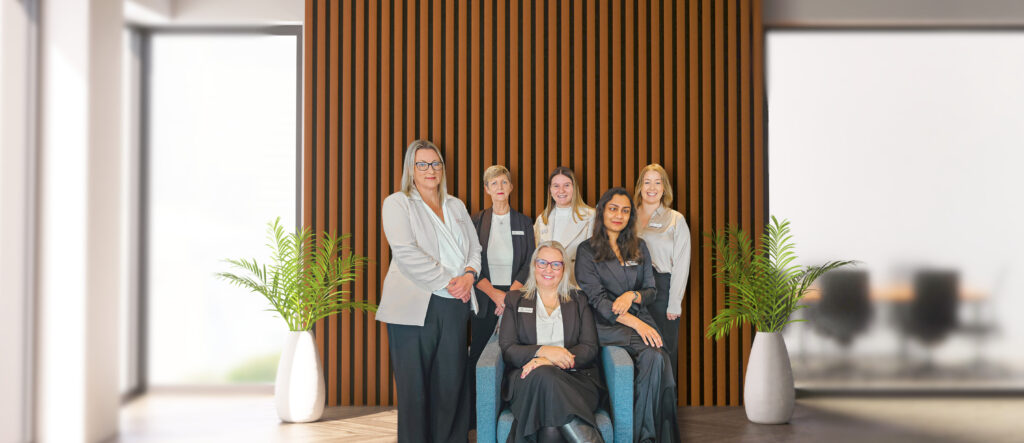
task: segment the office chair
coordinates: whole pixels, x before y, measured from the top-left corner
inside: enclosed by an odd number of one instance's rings
[[[504,443],[511,431],[513,418],[511,411],[503,404],[501,392],[505,366],[497,340],[497,334],[494,334],[483,351],[476,368],[477,392],[476,403],[477,443]],[[601,363],[608,391],[611,413],[601,408],[595,413],[598,429],[605,441],[610,443],[631,442],[633,430],[632,420],[633,410],[633,361],[625,350],[616,346],[601,346]]]

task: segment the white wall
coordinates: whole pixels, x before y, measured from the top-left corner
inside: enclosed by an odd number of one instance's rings
[[[866,27],[889,26],[1017,26],[1024,25],[1024,2],[1016,0],[801,0],[772,0],[764,2],[763,20],[766,27],[809,26],[862,26]]]
[[[32,281],[31,276],[32,229],[30,188],[34,175],[30,169],[30,122],[28,109],[32,77],[29,69],[31,20],[23,2],[15,0],[0,0],[0,105],[0,302],[4,308],[0,310],[0,370],[0,442],[24,441],[29,439],[27,404],[32,385],[28,343],[31,322],[27,310]]]
[[[116,435],[118,422],[118,287],[120,279],[120,221],[119,217],[121,140],[120,89],[121,65],[122,3],[99,0],[55,0],[44,2],[41,13],[40,80],[40,181],[38,299],[38,358],[37,429],[39,441],[103,441]]]

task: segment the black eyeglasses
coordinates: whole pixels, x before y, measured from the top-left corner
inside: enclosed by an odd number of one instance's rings
[[[551,270],[558,271],[563,268],[564,264],[562,261],[549,261],[542,259],[536,259],[535,264],[536,268],[541,269],[546,269],[550,266]]]
[[[428,167],[432,167],[435,171],[439,170],[443,167],[443,163],[439,161],[429,162],[415,162],[416,169],[420,171],[426,171]]]

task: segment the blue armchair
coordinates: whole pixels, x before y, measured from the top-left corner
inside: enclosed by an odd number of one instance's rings
[[[477,443],[505,443],[511,430],[513,419],[512,412],[503,405],[501,394],[502,379],[505,369],[496,334],[491,337],[483,352],[476,367],[476,380],[477,392],[476,405],[477,427]],[[624,349],[614,346],[606,346],[601,348],[601,361],[609,394],[611,414],[600,408],[595,415],[599,430],[606,442],[624,443],[633,441],[633,361]]]

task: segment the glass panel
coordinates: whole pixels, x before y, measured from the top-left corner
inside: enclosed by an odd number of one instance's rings
[[[257,257],[263,262],[268,255],[265,238],[266,223],[280,216],[284,226],[296,226],[296,80],[297,58],[296,36],[156,34],[152,41],[151,119],[148,270],[149,320],[149,379],[150,385],[272,382],[286,325],[269,311],[266,300],[214,277],[215,273],[229,269],[222,259]]]
[[[1024,307],[1024,262],[1019,257],[1024,241],[1014,226],[1024,215],[1019,190],[1024,188],[1024,175],[1019,172],[1024,150],[1024,32],[908,32],[774,31],[768,33],[769,181],[771,214],[790,219],[803,263],[818,264],[831,259],[861,259],[860,275],[846,274],[822,280],[819,291],[801,313],[811,321],[792,326],[787,332],[798,387],[861,387],[914,388],[954,387],[985,388],[1020,387],[1024,358],[1024,324],[1014,318]]]

